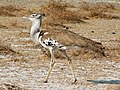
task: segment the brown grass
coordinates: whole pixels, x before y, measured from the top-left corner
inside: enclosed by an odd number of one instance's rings
[[[11,49],[9,48],[11,47],[5,46],[0,46],[0,54],[6,54],[4,55],[9,54],[13,53],[12,54],[18,53],[16,52]]]
[[[114,7],[116,6],[110,3],[107,3],[103,2],[95,3],[81,2],[80,7],[80,11],[82,11],[88,13],[88,16],[86,17],[93,18],[101,18],[112,19],[116,18],[120,19],[120,17],[115,15],[114,14],[114,13],[120,11],[118,10]]]
[[[33,9],[29,10],[23,7],[16,7],[13,5],[4,6],[0,6],[0,15],[3,16],[22,16],[24,12],[24,14],[29,14],[35,12],[40,12],[38,11],[42,12],[41,11],[47,14],[48,18],[49,19],[61,23],[75,22],[79,22],[83,21],[80,19],[85,19],[89,17],[95,17],[97,16],[99,18],[106,18],[106,17],[111,19],[111,16],[113,16],[109,13],[113,13],[117,11],[118,11],[113,4],[109,3],[101,2],[97,3],[81,2],[79,6],[79,10],[73,11],[75,10],[71,10],[69,9],[74,8],[76,7],[67,3],[63,3],[61,0],[59,1],[52,0],[52,2],[50,2],[46,5],[42,6],[42,9],[41,7],[35,8],[31,8]],[[105,13],[107,12],[108,14]]]
[[[59,23],[59,25],[65,23],[86,23],[82,20],[85,19],[99,18],[108,19],[120,19],[120,17],[115,15],[114,16],[114,12],[118,12],[120,10],[117,10],[113,4],[107,3],[91,3],[93,4],[86,2],[81,2],[80,5],[79,10],[71,10],[72,8],[76,8],[75,7],[69,4],[60,2],[57,2],[53,0],[53,1],[48,4],[45,6],[44,6],[39,10],[37,11],[41,11],[45,13],[46,13],[47,18],[48,19],[44,21],[44,27],[52,26],[53,25],[55,26],[57,22],[57,26]]]
[[[8,5],[6,6],[0,6],[0,16],[8,16],[13,17],[20,16],[24,16],[22,15],[33,13],[31,11],[21,7],[16,7],[13,5]]]
[[[92,14],[88,16],[93,16],[93,17],[99,14],[97,14],[97,13],[101,14],[98,16],[101,18],[107,18],[105,17],[101,17],[102,14],[106,12],[110,13],[114,13],[116,10],[117,12],[117,10],[113,4],[109,3],[91,3],[93,4],[86,2],[81,2],[80,5],[79,10],[81,11],[72,11],[69,9],[67,8],[75,8],[75,7],[70,5],[66,3],[64,4],[60,2],[58,2],[52,1],[54,2],[50,3],[46,6],[42,8],[42,12],[43,10],[46,14],[47,12],[47,15],[50,15],[54,18],[60,19],[64,19],[68,21],[71,20],[75,20],[73,21],[80,20],[80,18],[84,19],[85,17],[89,17],[83,12],[91,12],[88,14]],[[82,12],[83,14],[83,15],[81,14]],[[55,16],[57,17],[54,17]]]
[[[4,25],[3,26],[0,22],[0,28],[8,29],[8,27]]]
[[[34,12],[44,12],[46,14],[47,18],[45,21],[44,19],[43,28],[58,27],[67,28],[67,29],[70,27],[66,27],[65,25],[62,24],[71,23],[87,23],[83,20],[86,19],[91,19],[95,18],[95,19],[99,18],[110,19],[120,19],[120,17],[115,15],[114,16],[114,12],[118,12],[120,10],[117,10],[113,4],[107,3],[95,3],[81,2],[78,8],[77,9],[76,8],[75,6],[69,5],[71,4],[61,2],[61,0],[59,1],[52,0],[52,2],[50,2],[47,4],[41,7],[35,8],[33,8],[30,10],[27,9],[22,7],[14,7],[14,5],[2,6],[0,8],[0,15],[3,16],[8,16],[12,17],[28,15]],[[15,27],[20,28],[24,28],[24,26],[18,26],[18,25],[17,21],[14,22],[12,21],[10,22],[12,27],[15,28]],[[1,25],[1,27],[6,28],[5,26]],[[76,10],[72,10],[74,7]]]
[[[67,8],[71,8],[73,6],[66,3],[58,2],[52,1],[54,2],[47,4],[49,5],[44,6],[39,10],[43,12],[47,15],[47,20],[45,20],[44,24],[47,25],[45,24],[50,25],[61,25],[63,23],[75,23],[84,22],[84,21],[80,19],[83,18],[82,16],[77,13],[77,11],[71,11]]]
[[[22,10],[20,8],[16,8],[12,5],[7,5],[9,6],[1,6],[0,9],[0,15],[3,16],[16,16],[13,12]]]
[[[81,8],[87,11],[96,10],[96,11],[99,10],[104,11],[115,10],[116,9],[114,5],[110,3],[101,2],[95,3],[83,2],[82,1],[80,5],[81,7]]]
[[[28,15],[33,12],[31,12],[31,11],[21,7],[15,7],[15,6],[11,4],[11,5],[4,6],[0,6],[0,16],[4,17],[8,17],[8,19],[6,18],[4,18],[8,20],[3,21],[5,22],[0,23],[0,28],[8,29],[9,28],[26,28],[26,26],[24,26],[24,25],[20,23],[20,21],[13,19],[9,19],[9,17],[19,17],[20,19],[20,17],[25,15],[28,14]]]

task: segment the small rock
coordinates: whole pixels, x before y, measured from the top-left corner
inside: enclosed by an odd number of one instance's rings
[[[94,33],[94,31],[91,32]]]
[[[69,29],[69,27],[66,27],[66,29]]]
[[[63,68],[60,69],[63,70]]]
[[[112,34],[117,34],[114,32],[112,32]]]

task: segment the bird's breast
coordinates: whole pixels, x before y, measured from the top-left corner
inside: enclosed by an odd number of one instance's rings
[[[37,33],[33,35],[30,35],[32,41],[36,44],[40,44],[38,37],[40,32]]]

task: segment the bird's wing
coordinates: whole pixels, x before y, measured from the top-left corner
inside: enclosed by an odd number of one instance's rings
[[[54,30],[50,29],[52,30],[46,30],[43,32],[47,32],[49,33],[45,35],[44,34],[43,39],[45,39],[49,38],[55,40],[61,44],[65,46],[76,46],[84,48],[90,49],[94,51],[99,52],[103,54],[104,54],[103,45],[101,43],[93,41],[93,40],[83,37],[71,31],[63,30],[60,29],[60,30],[55,29],[57,30],[52,29]]]

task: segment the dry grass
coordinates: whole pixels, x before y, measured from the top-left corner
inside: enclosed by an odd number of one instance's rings
[[[40,9],[37,11],[41,11],[45,13],[46,13],[47,16],[47,20],[44,21],[44,27],[53,26],[59,26],[64,23],[86,23],[82,20],[87,19],[97,18],[110,19],[120,19],[120,17],[113,14],[120,11],[118,10],[117,10],[113,4],[107,3],[91,3],[93,4],[86,2],[81,2],[80,5],[79,9],[75,10],[70,10],[73,8],[75,9],[75,7],[69,4],[60,2],[57,2],[53,0],[53,1],[48,4],[45,6],[44,6]]]
[[[48,25],[52,26],[50,25],[55,26],[56,25],[57,26],[61,25],[63,23],[76,23],[77,21],[77,23],[81,22],[85,22],[80,19],[82,18],[81,15],[78,14],[77,11],[71,11],[67,9],[74,6],[65,3],[59,2],[52,1],[54,2],[52,2],[51,2],[45,6],[42,7],[39,11],[40,11],[44,12],[47,16],[47,20],[44,21],[45,26],[46,25]]]
[[[0,28],[6,29],[10,29],[23,28],[28,28],[23,24],[21,24],[21,21],[16,18],[12,18],[6,17],[5,16],[4,21],[1,21],[0,26]]]
[[[8,27],[4,25],[3,26],[0,22],[0,28],[8,29]]]
[[[7,46],[0,46],[0,52],[1,56],[2,54],[7,55],[5,54],[10,54],[13,53],[11,54],[15,53],[13,54],[17,53],[11,49]]]
[[[17,16],[12,12],[23,10],[19,8],[15,8],[13,5],[9,5],[7,6],[1,6],[0,9],[0,15],[3,16]]]
[[[110,3],[104,3],[106,2],[102,3],[104,2],[95,3],[81,2],[80,7],[80,11],[82,11],[88,13],[88,16],[86,17],[93,18],[100,18],[113,19],[115,18],[116,20],[116,18],[120,19],[120,17],[115,15],[114,14],[114,13],[120,11],[118,10],[114,7],[116,6]]]
[[[113,4],[107,3],[95,3],[81,2],[79,6],[80,7],[76,9],[76,7],[67,3],[63,3],[62,1],[56,1],[52,0],[52,2],[50,2],[47,4],[41,7],[35,8],[33,8],[30,10],[27,9],[22,7],[15,7],[14,5],[2,6],[0,8],[0,16],[7,16],[14,17],[28,15],[34,12],[44,12],[46,14],[47,18],[45,21],[44,19],[43,28],[58,27],[67,28],[68,30],[68,27],[67,27],[62,24],[69,23],[85,23],[84,20],[85,19],[99,18],[112,19],[116,18],[119,19],[120,17],[119,17],[115,15],[114,16],[114,12],[116,12],[118,11]],[[12,27],[15,28],[15,27],[20,28],[24,28],[24,26],[18,26],[18,25],[17,21],[14,22],[12,21],[10,22]],[[5,25],[1,25],[1,28],[6,28],[6,26]],[[72,10],[73,8],[77,10]]]
[[[21,16],[32,13],[31,11],[26,9],[23,7],[16,7],[13,5],[9,5],[5,6],[0,6],[0,16],[7,16],[14,17]]]
[[[7,17],[3,19],[5,19],[4,22],[0,23],[0,28],[8,29],[9,28],[26,28],[26,26],[22,25],[21,25],[20,21],[19,21],[16,19],[17,20],[8,18],[11,17],[19,17],[19,19],[22,15],[23,16],[27,14],[30,14],[31,12],[31,11],[21,7],[16,7],[13,5],[9,5],[5,6],[0,6],[0,16],[5,17]]]

